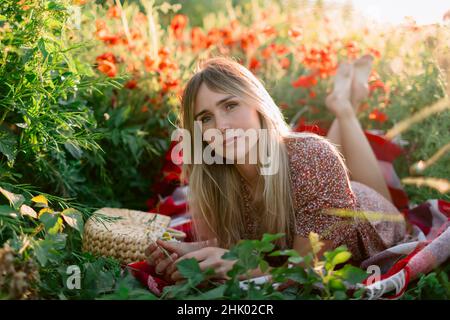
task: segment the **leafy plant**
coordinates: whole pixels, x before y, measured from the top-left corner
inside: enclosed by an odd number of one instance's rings
[[[224,254],[223,258],[236,261],[232,268],[228,273],[229,279],[221,284],[210,279],[215,272],[211,269],[201,272],[198,263],[195,259],[188,259],[180,261],[178,265],[179,272],[188,280],[183,283],[165,288],[162,298],[183,299],[310,299],[343,299],[361,297],[364,292],[355,286],[368,276],[366,272],[349,264],[339,267],[347,262],[351,255],[343,246],[324,254],[324,259],[318,259],[317,255],[322,245],[317,235],[312,233],[309,240],[314,251],[303,258],[294,250],[275,250],[274,241],[285,235],[281,234],[265,234],[261,240],[243,240]],[[249,281],[242,286],[242,278],[250,278],[251,271],[257,269],[270,274],[271,280],[259,284]],[[268,256],[277,257],[286,257],[286,261],[281,267],[269,267]],[[289,287],[284,290],[277,290],[277,285],[289,283]]]

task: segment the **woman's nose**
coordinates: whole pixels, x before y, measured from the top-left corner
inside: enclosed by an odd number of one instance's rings
[[[222,132],[224,135],[226,130],[231,128],[229,123],[226,119],[217,117],[216,120],[216,128]]]

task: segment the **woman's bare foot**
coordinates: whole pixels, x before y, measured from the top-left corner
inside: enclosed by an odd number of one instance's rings
[[[351,87],[351,102],[354,108],[355,112],[357,112],[360,106],[362,101],[367,98],[369,94],[369,90],[368,81],[370,74],[372,66],[373,58],[371,55],[365,55],[357,59],[354,63],[354,69],[352,82]]]
[[[351,102],[351,92],[353,73],[353,65],[346,62],[340,64],[334,79],[334,86],[333,90],[330,95],[328,95],[325,102],[328,108],[337,117],[341,115],[349,113],[353,113],[353,110]]]

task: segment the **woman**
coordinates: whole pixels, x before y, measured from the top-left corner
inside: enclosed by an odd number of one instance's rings
[[[392,204],[388,190],[377,161],[355,115],[357,106],[368,96],[367,84],[372,62],[372,56],[365,56],[352,63],[342,63],[339,67],[335,78],[333,92],[326,98],[326,105],[336,117],[326,139],[313,134],[291,132],[280,111],[261,83],[249,70],[231,59],[215,58],[206,61],[188,82],[182,97],[182,127],[193,133],[195,123],[200,123],[202,132],[209,129],[217,129],[227,140],[222,149],[212,141],[204,142],[203,148],[209,145],[222,156],[246,161],[236,161],[232,164],[183,164],[183,173],[188,177],[190,190],[189,200],[196,232],[199,238],[199,242],[174,244],[158,241],[159,245],[171,253],[171,257],[166,257],[157,245],[151,245],[146,251],[148,262],[156,267],[156,272],[176,282],[182,279],[175,265],[180,259],[197,258],[201,269],[214,268],[217,279],[225,279],[234,262],[220,258],[233,245],[241,239],[260,239],[263,233],[285,233],[286,237],[277,242],[278,248],[293,248],[303,256],[310,250],[308,236],[310,232],[318,233],[325,245],[320,253],[345,244],[352,253],[352,261],[356,264],[398,242],[405,236],[405,223],[402,216]],[[243,148],[235,148],[226,133],[233,129],[256,130],[267,129],[270,145],[276,145],[274,156],[278,169],[275,174],[262,175],[260,158],[256,164],[248,162],[248,153],[253,150],[253,145],[247,145]],[[352,211],[386,213],[391,219],[378,220],[340,216],[327,209],[343,209]],[[251,276],[262,275],[258,269]]]

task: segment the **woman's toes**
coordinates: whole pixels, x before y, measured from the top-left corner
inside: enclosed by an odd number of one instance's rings
[[[351,95],[351,87],[353,75],[353,64],[344,62],[339,65],[338,69],[334,78],[334,85],[333,90],[330,95],[328,95],[325,102],[328,108],[336,115],[339,113],[341,108],[345,108],[349,105],[351,105],[350,99]]]
[[[354,62],[354,67],[352,83],[351,88],[351,98],[352,104],[356,110],[362,101],[363,100],[368,97],[369,92],[368,87],[368,82],[372,67],[373,59],[372,55],[365,55]]]

